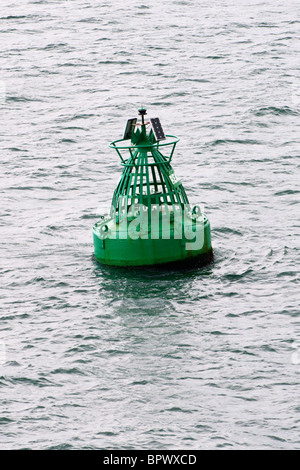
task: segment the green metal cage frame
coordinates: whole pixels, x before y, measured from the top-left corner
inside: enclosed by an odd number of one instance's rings
[[[131,143],[123,146],[124,139],[117,140],[110,143],[110,147],[116,150],[120,158],[123,169],[121,177],[113,195],[111,213],[112,216],[120,216],[122,212],[126,212],[130,206],[137,203],[142,204],[148,207],[152,205],[164,205],[174,209],[178,206],[182,207],[189,204],[188,198],[181,182],[176,179],[175,174],[170,162],[171,162],[176,145],[180,139],[176,136],[172,135],[165,135],[170,141],[164,142],[156,142],[152,143],[145,140],[138,144]],[[159,147],[172,146],[170,155],[167,157],[160,152]],[[128,150],[130,155],[126,160],[122,157],[121,150]]]
[[[170,138],[174,140],[166,142],[162,142],[158,141],[153,144],[149,142],[145,144],[133,144],[133,143],[126,145],[115,145],[121,142],[127,142],[123,139],[119,139],[114,141],[109,144],[109,147],[117,151],[122,163],[122,165],[126,165],[128,160],[124,159],[120,151],[121,150],[128,150],[132,159],[134,151],[138,149],[145,150],[154,148],[158,149],[160,147],[164,147],[168,146],[173,145],[171,152],[169,156],[168,161],[170,163],[172,159],[176,145],[180,140],[177,136],[171,135],[166,135],[166,138]]]

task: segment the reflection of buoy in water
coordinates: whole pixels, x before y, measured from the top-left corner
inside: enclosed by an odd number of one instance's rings
[[[136,118],[128,120],[123,139],[117,140],[111,143],[110,147],[115,149],[120,157],[123,168],[122,174],[113,196],[110,214],[102,217],[93,227],[94,249],[95,258],[101,263],[109,265],[122,266],[143,266],[170,263],[191,260],[206,263],[212,259],[212,252],[209,221],[198,205],[191,209],[183,184],[176,178],[171,162],[176,145],[179,140],[175,135],[165,135],[158,118],[145,122],[146,109],[142,108],[138,111],[142,121],[138,123]],[[167,156],[162,155],[162,149],[169,150]]]

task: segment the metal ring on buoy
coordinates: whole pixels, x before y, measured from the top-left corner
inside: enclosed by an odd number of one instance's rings
[[[192,214],[193,218],[197,218],[202,215],[201,209],[200,206],[194,206],[192,210]]]
[[[100,231],[101,235],[105,235],[108,231],[109,230],[107,225],[102,225],[100,229]]]

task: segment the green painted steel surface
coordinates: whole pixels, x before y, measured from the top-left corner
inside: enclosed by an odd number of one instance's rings
[[[154,239],[149,236],[146,239],[146,234],[142,237],[134,239],[130,237],[125,238],[113,236],[111,230],[107,233],[101,231],[102,224],[109,226],[110,222],[114,225],[113,221],[95,224],[93,231],[95,252],[95,258],[101,263],[109,265],[132,266],[140,266],[167,263],[200,257],[212,252],[210,233],[210,224],[206,218],[203,229],[200,226],[201,232],[199,237],[200,245],[196,250],[194,245],[196,237],[194,239],[183,237],[180,239],[172,237],[172,229],[170,238],[161,238]]]
[[[139,110],[142,117],[141,129],[137,128],[131,132],[131,141],[122,139],[113,142],[109,145],[116,150],[121,160],[123,171],[113,195],[111,209],[109,215],[100,219],[93,227],[94,249],[95,257],[100,263],[119,266],[141,266],[167,263],[196,258],[212,253],[210,227],[207,217],[200,212],[198,206],[192,210],[182,183],[176,178],[171,162],[176,145],[179,140],[176,136],[167,135],[165,141],[156,141],[152,128],[147,134],[147,124],[144,119],[147,110]],[[161,147],[168,151],[166,156],[162,154]]]

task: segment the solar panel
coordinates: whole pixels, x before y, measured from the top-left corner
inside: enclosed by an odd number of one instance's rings
[[[137,121],[137,118],[132,118],[134,119],[129,119],[127,122],[124,134],[123,140],[126,140],[131,138],[132,134],[133,131]]]
[[[159,118],[151,118],[150,120],[153,132],[156,139],[158,141],[166,139],[163,129],[160,122]]]

